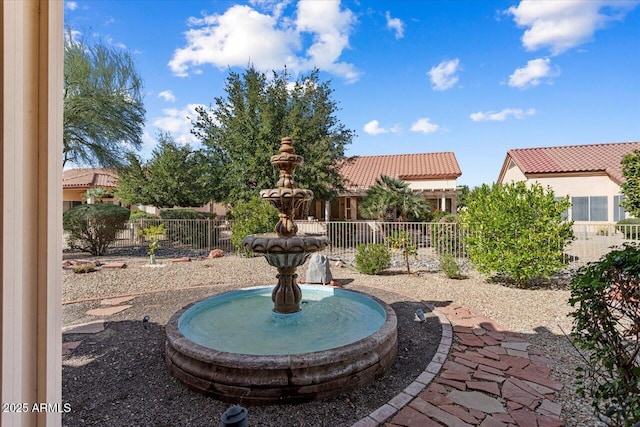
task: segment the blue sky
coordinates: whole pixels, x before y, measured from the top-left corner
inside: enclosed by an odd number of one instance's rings
[[[144,81],[147,118],[143,156],[151,151],[158,131],[170,131],[178,141],[198,144],[188,133],[195,105],[209,106],[217,96],[224,96],[224,82],[230,68],[239,72],[250,63],[262,71],[286,68],[300,74],[319,67],[322,80],[330,80],[339,107],[338,120],[358,134],[347,149],[347,155],[370,155],[454,151],[463,173],[457,183],[472,186],[495,182],[508,148],[640,141],[640,1],[614,0],[527,1],[441,0],[349,1],[312,0],[303,2],[288,0],[215,1],[211,0],[109,0],[65,1],[65,21],[76,35],[132,51]]]

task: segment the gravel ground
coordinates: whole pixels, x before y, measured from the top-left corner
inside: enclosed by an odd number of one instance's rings
[[[439,307],[453,302],[465,305],[472,310],[489,316],[508,329],[521,333],[535,345],[544,351],[554,364],[552,376],[566,385],[558,397],[568,426],[598,425],[589,402],[576,396],[573,382],[579,356],[563,333],[571,331],[571,319],[567,316],[571,309],[567,302],[570,294],[567,286],[562,284],[525,290],[494,283],[474,271],[467,271],[465,280],[452,280],[428,267],[416,265],[412,275],[402,274],[402,269],[395,268],[383,275],[375,276],[362,275],[350,267],[332,267],[333,277],[350,288],[381,295],[384,300],[394,299],[393,294],[406,295],[405,301],[421,300]],[[125,269],[103,270],[87,274],[77,274],[65,269],[63,287],[63,302],[67,302],[173,289],[185,289],[204,286],[208,288],[184,291],[188,297],[195,297],[198,292],[204,292],[203,296],[237,287],[273,284],[275,272],[262,258],[243,258],[232,256],[211,260],[207,259],[184,263],[172,263],[160,253],[158,261],[165,267],[148,267],[146,258],[115,255],[103,257],[102,261],[124,261],[129,266]],[[91,320],[82,313],[99,301],[65,305],[63,321],[68,324]],[[162,327],[173,311],[158,316],[158,327],[155,348],[160,353]],[[306,404],[295,413],[321,411]],[[71,381],[66,366],[63,370],[63,383]],[[299,276],[305,278],[305,266],[299,268]],[[350,407],[353,403],[342,400],[343,406]],[[259,424],[252,418],[253,425],[270,425],[268,421],[264,424]],[[150,300],[149,306],[163,306]],[[66,425],[94,425],[80,422]],[[73,258],[72,254],[66,254],[65,258]],[[69,393],[68,383],[63,388]],[[188,399],[198,399],[189,394]],[[166,257],[175,256],[166,252]],[[81,360],[71,364],[82,364]]]

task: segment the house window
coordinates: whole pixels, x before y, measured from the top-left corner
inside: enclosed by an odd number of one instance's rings
[[[616,222],[622,220],[626,218],[626,214],[625,210],[621,205],[622,201],[624,200],[624,196],[620,195],[616,195],[613,200],[614,204],[614,221]]]
[[[608,205],[606,196],[593,196],[589,197],[572,197],[571,201],[572,203],[572,219],[575,221],[592,221],[590,222],[604,221],[608,221]]]

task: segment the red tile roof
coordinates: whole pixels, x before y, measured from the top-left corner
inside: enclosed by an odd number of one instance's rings
[[[616,143],[585,145],[579,145],[555,147],[546,147],[508,150],[507,156],[512,158],[525,175],[599,172],[608,174],[614,182],[621,184],[624,180],[620,163],[624,155],[640,149],[640,142],[628,142],[626,143]]]
[[[345,164],[340,171],[346,182],[346,189],[366,189],[372,186],[382,174],[405,180],[426,180],[455,179],[461,175],[461,171],[455,156],[453,152],[443,152],[441,153],[431,153],[409,154],[365,156],[358,156],[351,162]]]
[[[118,183],[117,175],[115,171],[111,169],[101,168],[79,168],[77,169],[71,169],[63,171],[63,188],[89,188],[98,186],[99,187],[115,187]]]

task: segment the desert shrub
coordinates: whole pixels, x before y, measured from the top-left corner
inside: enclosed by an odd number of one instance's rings
[[[537,184],[528,185],[524,182],[509,184],[478,187],[470,193],[467,208],[458,215],[462,225],[468,228],[468,234],[465,238],[465,247],[470,259],[481,273],[498,273],[506,276],[521,286],[528,284],[532,278],[548,277],[563,268],[564,264],[563,252],[566,245],[573,240],[572,222],[563,220],[562,214],[570,205],[567,197],[555,201],[553,190]]]
[[[186,245],[196,248],[206,248],[210,242],[217,242],[217,230],[211,222],[197,221],[193,220],[210,220],[215,218],[215,215],[207,212],[199,212],[192,209],[164,209],[160,211],[159,215],[165,225],[167,238],[171,241],[179,244]]]
[[[108,247],[116,240],[118,232],[124,229],[129,218],[129,210],[122,207],[110,204],[84,204],[75,207],[65,212],[63,216],[63,226],[64,230],[69,232],[68,244],[72,248],[78,249],[89,252],[95,256],[104,255]]]
[[[640,239],[640,218],[628,218],[618,221],[616,224],[616,230],[624,234],[625,239]]]
[[[166,234],[166,230],[163,223],[149,226],[141,230],[139,230],[139,234],[149,241],[149,245],[147,254],[151,256],[155,255],[156,250],[160,249],[160,237]]]
[[[391,254],[388,247],[383,244],[362,244],[357,246],[357,252],[355,258],[355,263],[356,267],[360,273],[372,275],[378,274],[385,269],[389,268],[391,259]]]
[[[142,219],[156,219],[157,217],[144,211],[138,210],[132,210],[130,214],[129,221],[136,221]]]
[[[586,368],[578,368],[578,392],[581,396],[590,395],[595,411],[609,419],[609,425],[630,426],[640,420],[640,336],[640,248],[636,245],[627,244],[621,249],[614,250],[597,261],[580,269],[571,284],[570,306],[577,308],[570,314],[574,319],[572,337],[575,344],[585,351]]]
[[[97,271],[97,268],[95,264],[82,264],[84,265],[79,265],[74,267],[73,269],[74,273],[79,274],[81,274],[93,272]]]
[[[448,254],[442,254],[439,258],[441,268],[447,277],[453,279],[463,279],[465,276],[460,272],[460,267],[455,259],[452,255]]]
[[[248,255],[248,253],[242,249],[242,241],[247,235],[274,232],[278,219],[278,213],[274,206],[258,197],[254,197],[246,201],[239,201],[233,206],[232,215],[234,222],[231,228],[231,239],[237,250]]]
[[[401,252],[406,268],[407,274],[411,274],[410,268],[409,257],[417,257],[417,248],[412,235],[405,231],[396,231],[386,238],[390,244],[394,252]]]

